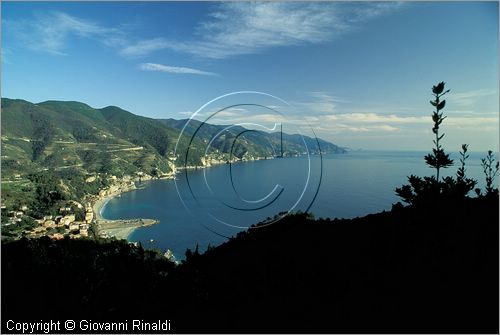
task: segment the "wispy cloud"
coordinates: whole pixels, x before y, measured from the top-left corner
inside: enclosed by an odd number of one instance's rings
[[[265,125],[269,127],[276,123],[283,123],[289,129],[299,129],[306,134],[312,128],[318,131],[318,135],[328,139],[334,140],[336,136],[361,136],[365,138],[377,138],[382,139],[386,136],[401,138],[405,138],[411,134],[415,136],[427,136],[432,126],[432,119],[430,113],[426,116],[419,113],[412,114],[395,112],[387,113],[392,107],[379,106],[353,112],[347,111],[349,102],[330,93],[329,92],[308,92],[306,102],[294,102],[290,104],[298,108],[288,108],[280,109],[284,116],[263,111],[251,111],[243,109],[236,109],[218,114],[216,118],[210,120],[214,123],[225,124],[243,123],[247,122]],[[489,132],[498,131],[498,115],[487,113],[478,114],[473,111],[463,111],[459,114],[449,110],[448,115],[453,116],[446,119],[445,132],[453,136],[464,131],[474,131]],[[211,114],[216,110],[196,115],[199,119],[203,119]],[[331,101],[332,105],[324,104]],[[375,113],[371,110],[381,110]],[[409,109],[402,105],[402,109]],[[296,114],[295,109],[301,112]],[[317,100],[311,99],[314,96]],[[339,105],[335,106],[336,101]]]
[[[185,67],[169,66],[160,64],[152,63],[143,63],[138,67],[142,70],[147,71],[156,71],[169,73],[182,74],[208,75],[209,76],[217,76],[218,74],[211,72],[204,71],[196,69]]]
[[[488,97],[498,95],[498,91],[491,89],[476,89],[478,90],[473,90],[465,92],[461,92],[457,93],[451,92],[449,101],[454,104],[464,107],[468,107],[476,105],[480,98]]]
[[[344,113],[342,114],[325,115],[325,119],[332,121],[348,122],[366,124],[378,123],[401,124],[415,124],[430,123],[430,116],[407,116],[389,115],[385,115],[373,113]]]
[[[371,105],[367,102],[364,107],[354,106],[352,102],[325,91],[308,92],[304,100],[292,103],[302,115],[307,116],[294,115],[297,119],[294,123],[306,122],[310,125],[327,132],[331,132],[336,134],[343,133],[381,134],[386,133],[395,133],[399,131],[403,134],[408,131],[416,131],[423,132],[429,130],[432,124],[431,113],[423,113],[417,108],[407,106]],[[493,128],[498,129],[498,114],[486,111],[478,112],[472,109],[465,110],[449,109],[446,114],[450,116],[446,121],[446,127],[450,130],[456,131],[461,130],[476,130],[487,131]],[[479,89],[471,91],[453,94],[448,100],[457,106],[468,106],[477,103],[478,99],[494,96],[498,92],[490,89]]]
[[[92,38],[108,46],[116,48],[119,54],[126,57],[144,57],[156,51],[167,49],[204,58],[221,59],[239,55],[256,54],[268,49],[278,47],[317,44],[329,41],[362,25],[363,22],[385,14],[400,6],[400,3],[376,3],[368,2],[360,4],[333,2],[317,2],[313,3],[293,2],[225,2],[214,5],[204,21],[198,23],[191,39],[182,40],[174,40],[159,36],[139,39],[117,27],[108,27],[96,22],[60,12],[39,13],[29,19],[6,23],[8,28],[22,44],[32,49],[39,50],[58,55],[65,55],[69,40],[74,37]]]
[[[333,102],[338,103],[346,103],[350,102],[346,99],[340,98],[331,94],[327,92],[321,91],[311,91],[313,92],[309,92],[309,96],[313,97],[311,98],[319,99],[325,101]]]
[[[136,43],[128,45],[120,50],[119,53],[124,56],[144,56],[149,54],[155,51],[164,49],[169,47],[171,45],[165,39],[161,38],[153,38],[155,39],[143,40]]]
[[[83,19],[61,12],[50,12],[48,13],[39,13],[29,20],[9,21],[5,22],[7,28],[22,45],[34,50],[41,51],[57,55],[65,55],[68,40],[72,37],[76,37],[93,38],[108,46],[115,46],[119,47],[126,43],[124,35],[119,29],[105,27],[95,22]]]
[[[372,131],[377,132],[392,132],[400,130],[429,130],[432,124],[431,116],[409,116],[387,115],[372,113],[345,113],[343,114],[327,115],[321,116],[312,123],[322,128],[338,132],[352,131],[357,132],[363,131],[364,132]],[[494,124],[498,124],[498,117],[486,117],[470,115],[466,116],[448,118],[446,124],[446,128],[450,130],[455,129],[468,129],[470,130],[485,129]]]
[[[292,103],[305,116],[295,115],[292,122],[298,125],[303,121],[327,134],[362,134],[367,136],[371,135],[396,134],[404,135],[408,132],[418,132],[423,133],[429,130],[432,124],[431,114],[420,113],[418,109],[405,106],[379,106],[353,107],[351,102],[329,92],[317,91],[307,93],[305,101],[296,101]],[[473,130],[490,131],[493,124],[493,129],[498,129],[498,114],[485,112],[479,113],[473,110],[448,110],[447,115],[454,115],[446,120],[446,128],[450,131],[454,132],[466,130]],[[450,101],[458,101],[456,105],[468,105],[470,100],[475,101],[479,98],[493,95],[497,92],[493,90],[480,89],[468,92],[454,94]]]
[[[312,115],[319,114],[331,114],[336,112],[338,104],[347,103],[350,101],[335,96],[330,93],[322,91],[315,91],[307,93],[308,101],[297,101],[293,102],[293,105],[297,106],[300,111],[304,110],[308,110]]]
[[[396,132],[400,130],[399,128],[389,125],[369,125],[361,126],[341,124],[334,124],[330,125],[325,126],[327,127],[322,127],[323,130],[328,130],[338,132],[352,132],[357,133],[361,132],[364,133],[375,132],[379,133]]]
[[[190,117],[192,116],[194,112],[188,111],[180,111],[182,112],[177,112],[177,114],[181,115],[183,117]]]
[[[316,44],[328,41],[359,26],[362,22],[384,14],[398,7],[400,3],[374,3],[352,4],[327,2],[315,3],[281,2],[229,2],[220,4],[209,14],[209,19],[199,24],[195,33],[198,38],[187,41],[168,40],[160,37],[142,40],[123,48],[121,54],[129,56],[143,56],[155,51],[163,49],[169,49],[206,58],[220,59],[238,55],[255,54],[274,47]]]

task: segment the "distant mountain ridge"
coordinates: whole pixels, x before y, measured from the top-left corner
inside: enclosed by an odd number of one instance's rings
[[[175,146],[181,130],[187,120],[176,120],[172,119],[160,120],[139,116],[115,106],[97,109],[77,101],[47,101],[35,104],[24,100],[2,98],[2,171],[4,175],[21,174],[48,168],[61,169],[73,167],[87,173],[107,172],[119,175],[134,173],[140,171],[150,174],[154,172],[167,173],[184,164],[197,166],[206,165],[204,158],[206,143],[225,126],[204,124],[191,143],[188,160],[182,155],[174,156]],[[238,133],[245,129],[233,128],[213,142],[213,147],[217,152],[217,160],[228,160],[230,155],[235,159],[252,159],[276,156],[269,144],[279,149],[280,133],[248,132],[237,143],[233,143]],[[291,135],[283,133],[283,144],[285,155],[294,155],[303,153],[303,143],[300,135]],[[324,153],[343,153],[345,150],[327,141],[318,140]],[[312,153],[318,153],[316,139],[304,137],[308,147]],[[187,136],[179,142],[178,152],[185,152],[189,140]],[[200,121],[193,120],[186,132],[193,134],[195,128],[200,126]]]
[[[232,144],[232,140],[240,134],[245,133],[245,138],[249,141],[244,148],[237,143],[233,149],[236,153],[238,159],[248,151],[255,155],[266,156],[273,156],[280,155],[281,143],[281,135],[279,131],[270,133],[256,130],[249,131],[245,128],[241,126],[234,126],[224,132],[222,131],[230,126],[226,125],[216,125],[204,123],[200,121],[192,119],[186,119],[176,120],[171,118],[169,119],[159,119],[159,121],[170,127],[180,130],[188,123],[185,131],[188,135],[192,135],[196,132],[196,137],[205,142],[209,142],[215,134],[222,132],[228,135],[224,142],[223,138],[219,138],[212,143],[216,148],[226,150],[227,144]],[[345,149],[321,139],[316,139],[306,136],[302,136],[298,134],[288,134],[284,132],[282,135],[283,143],[283,152],[285,156],[289,156],[299,154],[303,154],[307,151],[312,154],[319,154],[319,147],[323,153],[346,153]],[[307,147],[304,146],[304,141]]]

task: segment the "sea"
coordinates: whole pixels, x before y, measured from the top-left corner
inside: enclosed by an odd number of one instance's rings
[[[197,245],[201,253],[209,246],[217,246],[236,234],[260,222],[265,222],[265,225],[274,224],[287,214],[300,211],[310,213],[317,218],[354,218],[391,209],[392,205],[400,200],[394,190],[406,183],[408,175],[431,176],[436,172],[427,166],[424,160],[425,152],[380,151],[367,151],[359,150],[346,153],[282,158],[220,165],[208,168],[183,170],[177,174],[176,180],[156,180],[139,183],[139,189],[121,195],[110,200],[100,212],[105,219],[153,218],[161,221],[157,225],[136,229],[129,237],[129,242],[139,242],[145,247],[172,251],[177,260],[183,260],[187,248],[194,250]],[[485,180],[480,161],[486,154],[471,152],[466,165],[467,175],[479,181],[477,187],[484,188]],[[459,164],[459,157],[458,153],[449,155],[456,161],[453,167],[442,170],[442,176],[455,175]]]

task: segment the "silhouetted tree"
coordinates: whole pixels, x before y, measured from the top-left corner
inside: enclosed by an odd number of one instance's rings
[[[432,87],[432,91],[435,98],[433,102],[431,99],[430,103],[436,108],[432,115],[432,119],[434,123],[432,130],[435,135],[433,142],[435,146],[432,153],[425,156],[426,163],[431,167],[436,169],[436,179],[439,183],[440,169],[443,168],[447,168],[453,164],[453,160],[449,158],[449,155],[445,153],[441,145],[440,146],[440,141],[444,136],[446,134],[439,135],[439,128],[444,119],[446,118],[441,111],[445,106],[446,100],[440,101],[441,97],[451,90],[444,91],[445,82],[441,82],[437,85]]]
[[[428,165],[436,170],[436,175],[429,177],[420,177],[412,175],[408,176],[408,184],[396,189],[396,193],[405,202],[412,205],[416,205],[422,203],[429,205],[440,205],[439,197],[451,199],[463,199],[473,189],[477,182],[473,179],[466,177],[465,161],[470,156],[467,155],[468,145],[463,143],[460,158],[461,165],[457,171],[456,178],[448,177],[440,179],[440,169],[450,167],[454,162],[443,149],[440,143],[445,134],[440,134],[439,129],[446,116],[443,115],[442,109],[445,107],[446,101],[440,99],[451,90],[444,91],[445,82],[441,82],[437,85],[433,86],[432,93],[435,98],[431,103],[436,108],[432,115],[432,119],[434,123],[432,130],[435,135],[433,152],[425,156],[425,160]]]
[[[485,187],[486,191],[486,195],[497,193],[498,189],[493,187],[493,182],[499,171],[499,161],[497,161],[495,165],[493,154],[490,149],[487,154],[486,158],[481,159],[481,164],[484,173],[486,177],[486,185]]]
[[[462,196],[466,196],[474,187],[477,183],[477,181],[473,179],[466,177],[466,173],[465,162],[469,157],[468,153],[467,155],[468,145],[463,143],[462,147],[462,151],[459,152],[460,156],[460,161],[461,165],[458,169],[456,175],[456,189]]]

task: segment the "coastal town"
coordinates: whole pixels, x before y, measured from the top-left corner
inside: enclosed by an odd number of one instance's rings
[[[93,183],[98,178],[105,178],[110,185],[105,188],[100,189],[98,194],[86,194],[83,199],[69,200],[60,208],[57,215],[48,214],[38,219],[34,219],[35,226],[22,230],[20,236],[27,238],[38,238],[44,236],[57,240],[68,238],[72,239],[93,238],[114,238],[127,240],[129,235],[137,228],[158,224],[158,220],[143,218],[124,220],[114,220],[104,219],[101,215],[101,211],[109,200],[124,193],[138,189],[137,185],[154,179],[175,179],[176,173],[186,169],[208,168],[213,166],[242,161],[252,161],[266,159],[269,157],[256,157],[249,155],[239,158],[233,157],[229,158],[219,153],[218,155],[211,155],[201,159],[201,165],[176,167],[174,163],[170,165],[171,173],[158,173],[153,176],[142,171],[138,171],[133,175],[125,175],[121,177],[110,175],[89,174],[85,179],[85,183]],[[1,204],[2,214],[6,219],[2,224],[2,228],[19,225],[26,219],[31,218],[29,214],[30,210],[29,205],[23,204],[7,211],[6,206]],[[15,175],[13,180],[22,180],[22,175]]]
[[[67,238],[75,239],[86,238],[110,238],[127,239],[128,235],[136,228],[158,223],[158,221],[149,219],[121,220],[109,220],[102,218],[100,213],[105,204],[112,198],[126,192],[138,189],[136,183],[150,180],[154,177],[138,171],[135,176],[124,175],[121,179],[113,175],[108,177],[111,186],[100,190],[98,195],[87,195],[81,201],[69,200],[64,206],[59,208],[59,215],[46,215],[39,219],[34,220],[36,224],[32,229],[22,231],[21,235],[27,238],[38,238],[44,236],[57,240]],[[12,210],[5,211],[6,206],[2,204],[2,216],[6,215],[6,222],[2,224],[2,228],[21,224],[28,216],[30,208],[24,204]],[[161,175],[162,178],[175,178],[175,173]],[[90,176],[85,181],[90,183],[95,180],[96,176]]]

